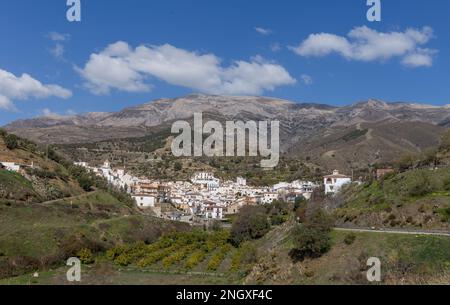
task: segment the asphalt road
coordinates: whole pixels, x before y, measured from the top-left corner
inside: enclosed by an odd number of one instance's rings
[[[376,233],[395,234],[399,234],[420,235],[443,236],[450,237],[450,232],[446,231],[441,231],[425,230],[427,231],[422,230],[418,230],[398,229],[383,229],[375,228],[377,229],[365,228],[344,228],[338,227],[333,229],[337,230],[336,231],[359,232]]]

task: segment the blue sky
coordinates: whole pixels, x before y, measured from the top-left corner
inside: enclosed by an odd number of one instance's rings
[[[162,97],[176,97],[195,92],[218,94],[271,96],[301,102],[316,102],[337,105],[349,104],[370,98],[377,98],[389,101],[412,101],[439,105],[450,104],[449,90],[450,52],[450,2],[446,0],[427,1],[423,0],[382,0],[382,21],[372,23],[366,19],[366,0],[333,1],[329,0],[280,1],[158,0],[82,0],[82,22],[69,23],[66,18],[66,0],[0,0],[0,38],[3,43],[0,49],[0,126],[17,119],[56,114],[61,115],[94,111],[114,111]]]

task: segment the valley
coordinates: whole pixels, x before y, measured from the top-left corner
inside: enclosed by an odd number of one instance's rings
[[[375,256],[383,261],[383,284],[440,284],[449,282],[450,240],[445,233],[450,231],[450,166],[449,108],[406,103],[390,103],[374,100],[343,107],[335,107],[317,104],[299,104],[271,98],[193,95],[177,99],[162,99],[114,113],[94,113],[76,116],[45,117],[10,123],[2,133],[0,139],[0,161],[20,166],[19,172],[0,168],[0,230],[5,233],[0,238],[0,284],[66,284],[64,261],[73,255],[83,261],[83,284],[176,284],[186,281],[195,284],[366,284],[367,259]],[[173,221],[155,214],[159,210],[139,208],[126,190],[111,183],[110,178],[121,170],[132,177],[161,185],[165,191],[173,187],[187,195],[195,185],[187,183],[200,173],[209,173],[224,191],[239,179],[245,179],[249,186],[241,190],[261,190],[261,194],[253,194],[256,199],[277,185],[279,193],[290,189],[300,181],[311,181],[315,186],[304,201],[300,196],[278,196],[263,204],[247,204],[217,221],[194,224]],[[194,113],[204,112],[204,120],[280,120],[281,162],[270,172],[260,167],[261,157],[174,157],[170,149],[175,136],[170,132],[171,124],[180,119],[192,122]],[[324,176],[337,169],[353,182],[332,195],[324,195]],[[163,201],[169,212],[182,212],[181,205]],[[176,185],[176,181],[184,182],[185,188]],[[103,168],[106,159],[111,167]],[[77,166],[80,161],[90,166]]]

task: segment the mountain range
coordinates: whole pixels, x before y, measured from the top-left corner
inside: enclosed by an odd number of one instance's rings
[[[285,100],[263,97],[240,97],[193,94],[188,96],[172,99],[160,99],[117,112],[105,113],[92,113],[70,116],[60,116],[56,115],[16,121],[4,127],[8,131],[41,143],[65,144],[98,142],[108,140],[143,137],[152,133],[156,130],[169,130],[172,122],[182,119],[188,120],[192,118],[194,113],[201,113],[219,120],[279,120],[281,127],[281,144],[283,153],[309,159],[330,168],[341,168],[345,169],[364,166],[368,164],[388,162],[406,152],[420,152],[429,147],[437,147],[442,134],[450,125],[450,105],[440,106],[403,102],[389,103],[375,99],[340,107],[311,103],[297,103]]]

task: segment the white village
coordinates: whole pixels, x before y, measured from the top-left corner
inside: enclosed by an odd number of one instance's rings
[[[83,167],[87,170],[105,178],[112,186],[123,190],[130,194],[139,208],[144,209],[151,209],[158,217],[168,219],[187,222],[215,220],[221,220],[230,215],[236,214],[243,206],[261,205],[270,204],[276,200],[282,200],[286,202],[294,202],[298,198],[310,199],[315,189],[321,187],[318,183],[307,181],[280,182],[272,186],[258,187],[248,185],[245,178],[239,177],[234,181],[222,181],[209,172],[201,172],[194,174],[190,181],[159,181],[134,176],[122,169],[113,169],[107,160],[101,167],[93,167],[85,162],[75,162],[75,165]],[[336,194],[345,185],[352,182],[351,178],[334,171],[332,175],[324,177],[325,194]],[[164,213],[161,207],[165,202],[172,205],[176,210]]]

